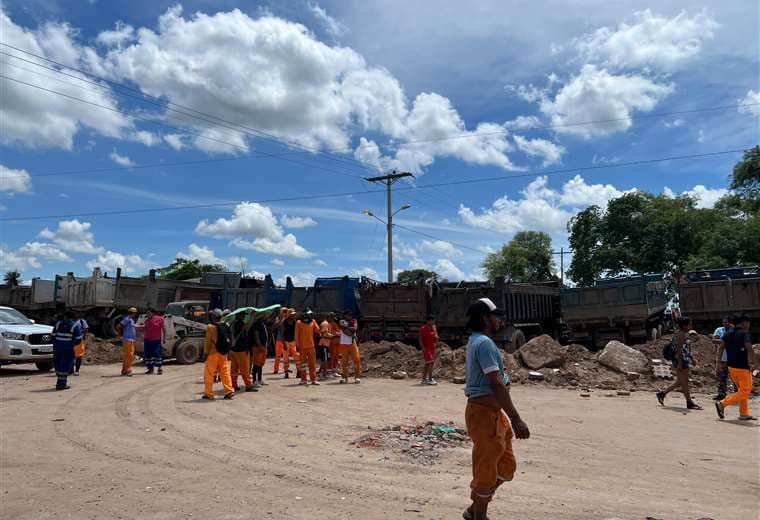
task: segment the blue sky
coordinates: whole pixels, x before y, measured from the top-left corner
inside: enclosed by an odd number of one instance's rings
[[[708,207],[723,194],[738,153],[625,167],[620,163],[747,148],[760,142],[758,2],[532,2],[479,1],[467,6],[455,1],[293,2],[33,1],[4,1],[0,31],[0,141],[0,270],[18,268],[26,279],[71,271],[83,275],[95,266],[139,275],[178,256],[225,263],[232,269],[310,283],[314,276],[351,274],[385,278],[385,227],[361,211],[385,212],[385,196],[362,179],[396,168],[416,173],[414,183],[398,183],[393,206],[412,205],[397,217],[395,268],[427,267],[451,279],[480,277],[481,258],[522,230],[547,231],[558,248],[567,245],[566,222],[577,211],[634,189],[692,195]],[[491,182],[426,186],[501,176],[506,178]],[[610,168],[564,172],[577,168],[618,165]],[[128,87],[114,90],[100,77]]]

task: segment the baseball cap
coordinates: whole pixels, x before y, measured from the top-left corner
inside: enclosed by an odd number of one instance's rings
[[[130,307],[128,310],[129,313],[136,313],[139,311],[134,307]]]
[[[217,318],[221,318],[223,315],[223,311],[217,308],[216,308],[209,311],[209,315]]]
[[[485,316],[490,314],[500,316],[504,316],[504,311],[496,306],[490,298],[481,298],[469,306],[466,314],[468,317],[473,316]]]

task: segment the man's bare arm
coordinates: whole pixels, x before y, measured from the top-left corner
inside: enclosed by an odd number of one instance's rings
[[[487,374],[487,378],[493,392],[493,394],[499,405],[502,408],[509,418],[516,436],[519,439],[527,439],[531,436],[528,427],[522,420],[518,412],[511,399],[509,388],[505,385],[501,379],[498,370]]]

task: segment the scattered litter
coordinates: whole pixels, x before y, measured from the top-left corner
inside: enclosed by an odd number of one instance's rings
[[[63,418],[56,418],[51,420],[53,421],[51,422],[63,422],[66,420]]]
[[[617,391],[617,395],[620,396],[630,396],[630,392],[628,391]]]
[[[384,454],[380,461],[391,459],[388,452],[403,460],[420,465],[431,465],[437,462],[442,450],[466,445],[469,441],[465,430],[452,425],[429,422],[425,425],[419,422],[411,425],[397,425],[387,426],[362,436],[351,443],[359,448],[384,450]]]
[[[408,375],[407,372],[403,371],[396,371],[391,374],[391,379],[398,380],[400,380],[407,379]]]
[[[670,367],[666,365],[652,365],[653,378],[659,378],[672,379],[673,377]]]
[[[537,381],[541,381],[545,379],[545,375],[543,373],[535,371],[530,371],[528,374],[528,379],[531,380]]]

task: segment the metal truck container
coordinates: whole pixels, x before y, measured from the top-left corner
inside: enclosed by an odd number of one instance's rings
[[[114,307],[120,310],[135,307],[141,310],[153,308],[160,312],[164,311],[168,304],[178,301],[187,300],[200,300],[211,301],[213,295],[222,291],[219,287],[191,281],[157,279],[155,270],[151,270],[147,278],[138,278],[122,277],[118,268],[114,296]]]
[[[351,311],[353,315],[359,317],[361,314],[359,288],[360,284],[360,278],[342,277],[317,278],[313,287],[307,289],[300,304],[301,309],[308,307],[315,312],[320,319],[325,317],[328,313],[333,312],[341,313],[346,310]]]
[[[32,304],[36,306],[54,306],[65,303],[65,279],[60,276],[56,276],[54,280],[45,280],[38,278],[32,279]]]
[[[511,352],[517,349],[530,339],[542,334],[558,337],[559,309],[559,288],[557,282],[535,283],[520,283],[508,282],[503,279],[498,279],[490,282],[474,282],[446,283],[437,284],[433,294],[432,314],[436,317],[439,334],[442,340],[453,345],[461,345],[465,343],[469,334],[466,328],[466,310],[472,303],[481,298],[489,298],[499,307],[505,310],[504,327],[493,338],[500,346]]]
[[[65,301],[66,307],[76,309],[85,309],[97,307],[112,307],[115,293],[115,279],[103,277],[99,268],[95,268],[91,277],[79,280],[74,277],[73,273],[68,273],[65,285],[66,289]]]
[[[591,287],[566,288],[562,290],[562,316],[568,327],[569,341],[583,344],[596,349],[603,348],[609,341],[616,340],[629,344],[646,342],[647,338],[654,339],[662,335],[662,321],[667,302],[666,292],[667,284],[660,273],[656,275],[636,275],[625,277],[597,280]]]
[[[388,283],[382,283],[366,278],[362,278],[359,290],[361,305],[360,335],[363,340],[371,339],[376,340],[381,339],[415,341],[420,326],[430,311],[430,301],[432,293],[431,285],[422,282],[410,284]]]
[[[760,267],[755,266],[750,268],[734,268],[696,271],[688,274],[685,283],[680,284],[680,312],[692,319],[692,326],[701,334],[711,334],[719,325],[723,317],[741,313],[749,315],[751,319],[753,338],[760,334]]]

